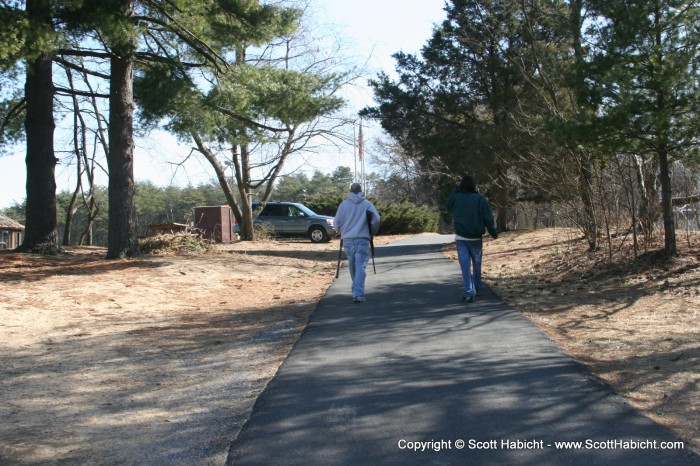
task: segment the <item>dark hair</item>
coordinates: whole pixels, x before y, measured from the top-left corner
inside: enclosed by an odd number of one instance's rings
[[[465,174],[462,179],[460,183],[458,188],[459,192],[464,193],[477,192],[476,185],[474,177],[468,174]]]

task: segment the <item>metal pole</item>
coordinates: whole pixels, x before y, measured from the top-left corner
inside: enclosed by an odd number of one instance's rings
[[[336,277],[336,280],[339,276],[340,269],[341,265],[342,255],[343,241],[341,237],[340,242],[338,256],[335,279]]]

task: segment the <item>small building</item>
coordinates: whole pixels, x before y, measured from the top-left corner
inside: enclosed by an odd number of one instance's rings
[[[23,225],[10,218],[0,215],[0,250],[9,249],[14,249],[21,245],[23,232],[25,228]]]
[[[236,240],[235,230],[236,220],[232,210],[229,205],[220,205],[218,206],[199,206],[193,208],[193,227],[201,232],[204,238],[220,243],[230,243]]]

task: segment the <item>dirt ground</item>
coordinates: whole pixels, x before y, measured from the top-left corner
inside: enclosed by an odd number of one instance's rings
[[[134,260],[106,260],[101,248],[71,248],[61,257],[0,253],[0,401],[0,464],[112,465],[145,463],[219,465],[225,461],[227,448],[245,421],[256,398],[274,374],[300,334],[316,304],[334,278],[338,241],[320,245],[291,240],[224,245],[206,254],[147,255]],[[679,437],[700,447],[700,287],[700,266],[695,243],[671,263],[638,271],[622,262],[607,266],[602,255],[589,255],[574,232],[559,230],[508,233],[485,245],[484,278],[504,299],[520,309],[566,351],[654,419],[674,430]],[[388,243],[397,237],[377,237],[377,243]]]
[[[667,427],[696,450],[700,452],[700,248],[700,238],[681,235],[677,238],[680,254],[669,262],[663,261],[657,244],[653,252],[640,251],[635,262],[631,237],[621,237],[603,245],[599,252],[590,253],[581,235],[573,230],[547,229],[504,233],[498,239],[485,242],[483,268],[484,280],[497,294],[536,324],[561,348],[630,402],[657,422]],[[449,257],[456,259],[456,249],[452,246],[445,251]]]
[[[207,254],[146,255],[134,260],[106,260],[104,248],[68,248],[65,255],[54,257],[0,252],[0,445],[0,464],[116,465],[123,464],[224,465],[228,447],[249,415],[254,401],[286,357],[319,300],[334,279],[339,241],[323,244],[292,240],[220,245]],[[389,242],[397,237],[381,237],[375,243]]]

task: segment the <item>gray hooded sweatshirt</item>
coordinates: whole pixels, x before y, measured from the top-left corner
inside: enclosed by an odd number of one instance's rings
[[[347,199],[342,202],[339,206],[334,219],[334,227],[341,232],[341,239],[353,239],[362,238],[369,239],[370,237],[367,221],[367,212],[371,212],[372,217],[371,224],[373,234],[376,234],[379,228],[380,220],[380,216],[373,204],[364,197],[364,193],[360,192],[359,193],[349,192]]]

